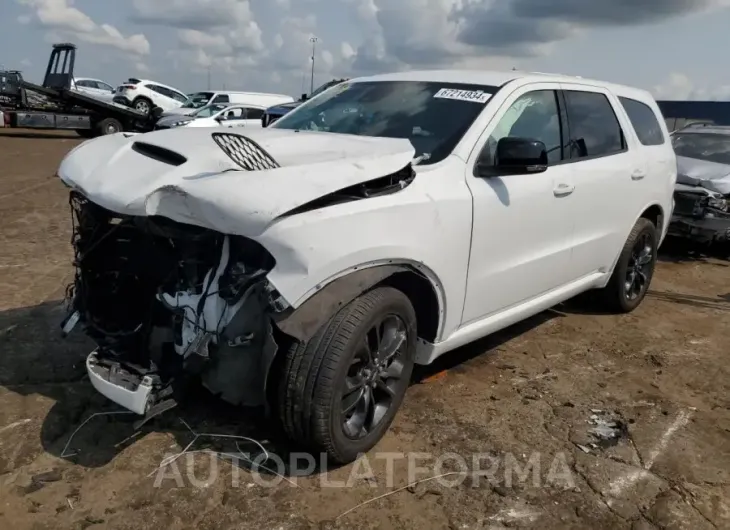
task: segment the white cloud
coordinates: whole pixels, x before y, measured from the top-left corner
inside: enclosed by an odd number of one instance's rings
[[[311,37],[316,37],[315,84],[335,78],[418,68],[511,68],[520,65],[520,59],[549,55],[556,44],[593,28],[648,24],[730,5],[730,0],[621,0],[597,3],[580,0],[553,0],[548,10],[542,0],[116,0],[114,12],[122,20],[96,21],[70,0],[15,0],[30,9],[19,17],[20,22],[35,23],[47,29],[46,39],[51,35],[120,50],[133,58],[129,64],[139,70],[150,66],[153,74],[178,76],[178,82],[200,83],[201,77],[211,70],[213,77],[236,87],[280,85],[277,90],[298,92],[303,79],[309,82],[312,48]],[[684,94],[711,94],[696,87],[686,88],[679,79],[669,79],[656,90]],[[139,28],[151,28],[160,47],[154,57],[149,56],[150,44]]]
[[[36,22],[44,28],[68,37],[92,44],[114,48],[131,55],[143,56],[150,54],[150,45],[146,37],[142,33],[125,36],[115,27],[108,24],[98,24],[87,15],[73,5],[73,0],[16,0],[20,5],[25,6],[32,10],[32,14],[22,15],[18,18],[18,22],[26,24]]]
[[[699,86],[687,75],[675,72],[670,74],[665,81],[654,87],[653,92],[656,99],[681,100],[727,101],[730,97],[730,85],[715,87]]]

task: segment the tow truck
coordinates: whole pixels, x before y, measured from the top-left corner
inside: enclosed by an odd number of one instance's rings
[[[42,86],[25,80],[20,70],[8,70],[0,71],[0,127],[35,129],[51,129],[74,130],[79,136],[88,138],[125,131],[130,132],[144,132],[152,130],[155,122],[162,113],[162,109],[156,108],[147,115],[127,107],[98,99],[71,89],[77,48],[74,43],[59,43],[53,45]]]

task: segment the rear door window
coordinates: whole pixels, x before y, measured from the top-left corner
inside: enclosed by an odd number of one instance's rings
[[[230,97],[226,94],[219,94],[213,99],[211,103],[226,103],[230,102]]]
[[[564,93],[569,123],[571,159],[592,158],[620,153],[626,149],[625,137],[612,105],[604,93],[575,90],[566,90]]]
[[[657,118],[653,110],[646,104],[630,98],[624,97],[618,97],[627,114],[632,124],[641,143],[646,146],[655,146],[665,144],[665,138]]]
[[[263,117],[264,111],[263,109],[257,108],[253,108],[249,107],[245,109],[246,120],[247,119],[260,119]]]
[[[179,102],[184,103],[188,100],[187,96],[181,93],[171,90],[170,91],[170,97]]]

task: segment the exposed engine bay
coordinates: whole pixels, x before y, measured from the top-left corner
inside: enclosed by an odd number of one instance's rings
[[[358,266],[328,283],[306,281],[309,263],[321,261],[313,246],[285,238],[272,242],[283,265],[257,240],[269,227],[288,218],[321,209],[397,193],[410,186],[415,177],[412,145],[404,139],[363,138],[292,131],[261,130],[256,140],[235,133],[173,130],[150,133],[143,142],[131,135],[109,135],[77,147],[63,161],[57,174],[70,189],[76,274],[68,290],[69,314],[62,326],[65,335],[78,325],[98,346],[88,357],[85,365],[93,386],[105,396],[147,420],[180,402],[188,383],[198,379],[214,394],[235,405],[268,406],[267,380],[277,351],[295,342],[306,342],[342,306],[387,277],[403,271],[404,265],[388,264],[370,268]],[[304,160],[293,147],[306,145]],[[286,299],[273,285],[288,293]]]
[[[255,406],[264,404],[266,371],[276,351],[269,314],[285,309],[277,301],[278,295],[268,284],[264,275],[274,266],[274,260],[260,244],[241,236],[231,236],[158,217],[120,216],[89,201],[78,193],[72,191],[70,201],[74,220],[73,241],[76,275],[66,294],[72,306],[64,331],[79,323],[99,347],[87,363],[90,373],[117,386],[123,386],[138,397],[121,403],[141,415],[165,399],[173,399],[174,386],[192,375],[199,375],[207,388],[231,403]],[[139,396],[140,386],[146,390],[144,396]]]

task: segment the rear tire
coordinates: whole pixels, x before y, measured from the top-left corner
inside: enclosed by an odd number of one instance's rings
[[[139,112],[143,113],[146,116],[148,116],[152,110],[154,106],[151,100],[147,98],[143,97],[137,97],[132,103],[131,107]]]
[[[390,287],[380,287],[364,294],[343,308],[306,343],[294,342],[286,352],[279,378],[278,406],[281,423],[289,438],[317,453],[326,453],[330,461],[340,464],[350,463],[377,444],[388,429],[401,403],[409,384],[415,358],[417,332],[415,312],[410,301],[402,292]],[[382,354],[379,362],[369,361],[368,351]],[[380,340],[376,348],[375,330],[379,330]]]
[[[598,292],[601,305],[607,310],[618,313],[629,313],[640,305],[648,291],[655,267],[657,256],[657,228],[652,222],[644,218],[640,218],[633,227],[622,250],[610,280],[606,287]]]
[[[105,118],[100,121],[96,126],[97,134],[102,135],[115,134],[123,131],[123,127],[120,121],[116,119],[112,118]]]

